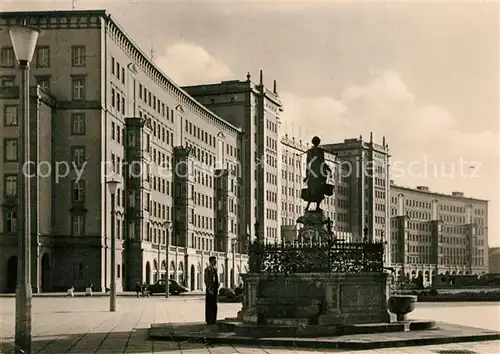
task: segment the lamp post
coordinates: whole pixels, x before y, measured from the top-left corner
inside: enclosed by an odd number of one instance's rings
[[[232,256],[233,278],[232,276],[233,287],[236,287],[236,276],[235,271],[236,267],[235,265],[235,261],[236,245],[238,244],[238,240],[237,239],[233,239],[232,242]]]
[[[31,327],[32,323],[31,314],[31,303],[32,299],[30,250],[31,242],[31,223],[30,168],[30,128],[29,123],[30,119],[29,112],[29,64],[33,57],[40,30],[36,27],[21,25],[9,27],[9,33],[13,48],[21,73],[20,107],[22,114],[19,156],[20,167],[19,172],[19,182],[18,222],[19,226],[18,235],[17,277],[15,319],[15,353],[31,354]]]
[[[260,230],[260,224],[258,220],[256,220],[254,225],[256,241],[255,240],[255,245],[253,249],[255,254],[254,255],[256,259],[256,267],[255,271],[258,273],[262,272],[261,271],[261,258],[260,254],[263,249],[263,244],[262,242],[261,244],[259,228]]]
[[[165,298],[169,298],[169,279],[170,281],[169,272],[169,256],[170,236],[170,232],[171,222],[169,221],[165,221],[165,225],[167,229],[166,240],[166,268],[165,279],[166,277],[165,286]]]
[[[110,312],[116,312],[116,300],[117,296],[116,285],[116,246],[115,225],[116,221],[115,220],[116,215],[115,206],[115,196],[119,181],[113,178],[107,181],[106,182],[108,188],[111,195],[111,261],[110,284]]]

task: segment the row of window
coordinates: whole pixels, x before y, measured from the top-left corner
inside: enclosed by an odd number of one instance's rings
[[[293,152],[290,152],[290,153],[286,150],[282,150],[282,163],[287,167],[293,167],[294,165],[298,169],[305,169],[305,164],[302,163],[301,155],[299,155]],[[297,158],[294,163],[294,158],[288,156],[289,154],[297,156]]]
[[[468,211],[466,207],[456,205],[440,204],[439,209],[444,212],[464,214]],[[432,204],[433,203],[419,200],[407,199],[405,201],[405,205],[411,207],[421,208],[426,209],[431,209]],[[474,215],[485,215],[484,209],[474,208]],[[393,196],[395,197],[391,197],[391,204],[398,204],[398,197]],[[438,200],[435,201],[439,202]]]
[[[4,232],[8,234],[12,234],[17,232],[17,211],[13,210],[8,210],[4,210]],[[75,214],[71,216],[71,235],[76,236],[85,236],[85,215]]]
[[[34,62],[36,68],[46,68],[50,67],[51,63],[51,54],[49,46],[39,46],[35,49]],[[86,51],[85,46],[71,46],[71,67],[84,67],[86,62]],[[15,54],[12,47],[2,47],[0,54],[0,65],[3,67],[14,67],[16,62]],[[63,50],[60,47],[58,50],[59,51]]]
[[[86,77],[82,75],[73,75],[71,78],[71,90],[72,100],[81,101],[86,99]],[[0,76],[0,87],[14,87],[15,85],[16,76],[9,75],[7,76]],[[50,76],[38,76],[37,79],[37,84],[50,93]]]
[[[50,75],[37,75],[35,76],[36,82],[36,84],[40,86],[43,89],[48,92],[50,92]],[[0,76],[0,87],[15,87],[16,85],[16,76],[14,75],[2,75],[4,76]]]

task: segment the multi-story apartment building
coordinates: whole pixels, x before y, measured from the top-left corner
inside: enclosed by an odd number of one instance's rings
[[[48,290],[49,268],[49,256],[44,251],[41,241],[44,235],[50,233],[53,217],[52,203],[53,203],[52,185],[55,181],[51,177],[51,169],[56,168],[52,156],[52,119],[56,101],[44,90],[37,86],[31,90],[29,107],[30,111],[31,138],[30,153],[33,164],[28,174],[31,178],[31,195],[34,201],[31,212],[32,216],[31,223],[32,230],[37,230],[33,234],[31,246],[31,260],[33,264],[40,264],[44,267],[32,267],[31,278],[38,280],[36,285],[41,290]],[[20,125],[22,117],[18,106],[19,98],[19,88],[16,84],[16,75],[2,76],[3,84],[0,88],[0,109],[3,114],[3,118],[0,123],[0,135],[2,142],[0,146],[0,206],[2,213],[2,217],[0,221],[0,261],[2,266],[0,272],[0,290],[14,292],[16,287],[17,264],[18,207],[19,167],[19,141]],[[11,64],[6,60],[5,51],[2,51],[3,64]],[[36,217],[42,210],[44,214],[43,218]],[[6,58],[14,58],[9,54]]]
[[[426,187],[422,186],[412,189],[391,184],[390,188],[391,198],[390,210],[391,220],[391,258],[398,275],[413,278],[421,275],[425,282],[429,283],[433,276],[444,274],[479,274],[488,271],[488,201],[466,197],[463,193],[454,192],[450,195],[432,192]]]
[[[326,144],[322,146],[327,150],[336,155],[339,162],[339,175],[337,179],[341,182],[337,186],[337,217],[336,221],[339,227],[352,234],[352,240],[360,242],[367,230],[367,241],[386,241],[390,250],[390,239],[385,235],[388,235],[390,226],[389,221],[390,216],[389,211],[389,161],[390,157],[389,149],[384,137],[381,145],[373,142],[373,137],[371,133],[369,141],[364,141],[361,136],[357,139],[346,139],[343,143]],[[391,264],[390,253],[386,252],[385,264]]]
[[[280,181],[281,195],[281,232],[282,236],[286,235],[286,239],[294,239],[297,234],[298,229],[296,221],[304,212],[305,203],[301,198],[301,191],[305,186],[303,181],[305,177],[306,167],[306,151],[310,146],[286,134],[280,139],[281,157],[280,169],[281,171]],[[341,237],[345,236],[343,232],[339,233],[340,230],[336,227],[335,218],[336,197],[334,192],[334,195],[325,197],[321,205],[326,217],[331,219],[331,225],[337,237]],[[336,178],[338,166],[335,155],[326,152],[325,157],[326,162],[330,167],[333,173],[330,181],[333,185],[337,184]]]
[[[219,83],[184,87],[187,92],[210,110],[243,131],[241,151],[242,173],[243,178],[239,180],[241,196],[241,222],[238,228],[241,235],[253,235],[257,232],[265,242],[276,242],[279,238],[281,216],[279,214],[281,201],[279,183],[279,165],[280,142],[279,137],[280,115],[283,109],[277,90],[275,80],[272,92],[264,85],[263,74],[261,70],[259,84],[253,83],[249,73],[246,81],[233,80]],[[256,225],[260,230],[254,230]],[[242,246],[248,243],[242,242]]]
[[[105,183],[111,177],[121,180],[116,195],[116,220],[118,289],[129,288],[137,281],[151,282],[167,273],[193,289],[203,289],[202,272],[211,254],[218,256],[222,283],[229,284],[245,269],[246,259],[239,254],[233,256],[242,214],[238,209],[244,194],[235,187],[243,171],[237,167],[243,165],[240,160],[243,145],[241,129],[221,118],[200,104],[159,70],[105,11],[51,11],[47,12],[1,12],[0,25],[3,29],[15,24],[24,23],[40,27],[45,33],[38,40],[35,57],[31,66],[31,80],[51,94],[41,101],[48,102],[53,111],[39,116],[40,134],[47,134],[47,139],[40,137],[40,150],[45,149],[38,162],[51,161],[50,167],[69,165],[71,169],[66,176],[57,179],[53,168],[49,183],[39,186],[40,196],[37,207],[36,247],[40,260],[33,262],[35,291],[42,289],[63,289],[72,285],[80,287],[91,281],[97,289],[109,288],[111,220],[111,197]],[[16,200],[12,196],[18,164],[13,158],[16,153],[18,129],[14,125],[17,109],[16,91],[20,81],[8,32],[4,29],[0,33],[2,90],[12,91],[8,99],[2,99],[1,108],[5,115],[0,135],[4,158],[0,168],[2,217],[0,221],[2,261],[10,265],[16,264],[14,234]],[[16,274],[2,263],[0,291],[11,290]],[[267,99],[253,102],[258,112],[269,111]],[[257,131],[252,124],[252,136],[262,137]],[[276,131],[277,118],[273,119],[274,128],[265,131]],[[263,154],[265,147],[262,143],[258,154]],[[167,239],[169,260],[166,264]],[[272,134],[267,134],[269,146]]]

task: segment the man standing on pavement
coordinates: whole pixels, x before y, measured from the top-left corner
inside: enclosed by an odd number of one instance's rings
[[[217,315],[217,296],[219,285],[218,274],[217,276],[216,257],[212,255],[209,259],[209,266],[205,269],[204,274],[204,280],[206,289],[205,310],[205,316],[207,325],[212,325],[216,323]]]

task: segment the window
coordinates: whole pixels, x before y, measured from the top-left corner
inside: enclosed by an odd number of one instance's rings
[[[76,77],[72,78],[72,88],[73,100],[84,100],[85,98],[85,78],[83,77]]]
[[[86,62],[85,47],[83,46],[72,46],[72,66],[75,67],[84,67]]]
[[[82,167],[86,160],[85,151],[85,147],[81,146],[77,146],[79,147],[72,147],[72,151],[71,156],[72,154],[72,160],[76,167]]]
[[[7,162],[17,162],[18,160],[18,143],[17,139],[8,138],[4,138],[4,161]]]
[[[134,240],[135,238],[135,225],[133,221],[128,225],[128,236],[129,240]]]
[[[72,215],[72,221],[71,219],[72,225],[72,235],[75,236],[83,236],[85,232],[85,216],[83,215]]]
[[[135,145],[135,135],[133,131],[129,131],[128,137],[128,141],[127,143],[129,147],[134,147]]]
[[[5,175],[4,178],[4,185],[5,183],[4,192],[5,196],[11,197],[13,196],[17,196],[17,175]]]
[[[4,108],[4,125],[7,126],[17,126],[18,124],[18,109],[17,105],[5,105]]]
[[[37,78],[36,76],[36,81],[37,85],[41,87],[44,90],[48,92],[50,92],[50,76],[38,76]]]
[[[85,200],[85,181],[81,180],[77,181],[73,181],[72,186],[73,193],[72,194],[72,202],[75,203],[83,203]]]
[[[85,135],[86,126],[85,123],[85,113],[73,113],[71,117],[71,134],[74,135]]]
[[[0,87],[14,87],[15,85],[15,76],[10,76],[1,76],[0,79]]]
[[[7,210],[4,215],[5,219],[5,232],[8,233],[15,233],[17,229],[17,211]]]
[[[3,49],[2,47],[0,58],[1,62],[1,66],[6,67],[14,67],[15,65],[15,56],[14,51],[12,47],[4,47]]]
[[[46,68],[50,66],[50,51],[49,47],[38,47],[36,50],[36,66],[39,68]]]
[[[73,280],[75,281],[79,281],[84,280],[83,271],[83,264],[81,263],[74,263],[73,266]]]
[[[115,74],[115,61],[114,57],[111,57],[111,70],[112,74]]]

